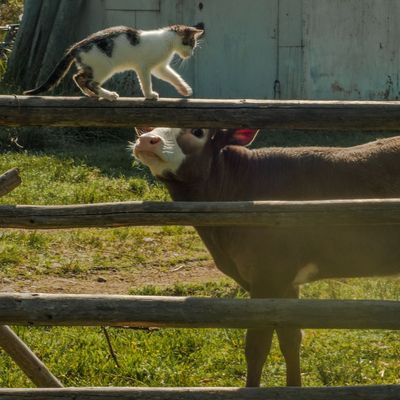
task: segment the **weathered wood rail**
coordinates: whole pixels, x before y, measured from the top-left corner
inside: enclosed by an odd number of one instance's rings
[[[257,100],[163,99],[156,101],[149,101],[142,98],[121,98],[115,102],[111,102],[83,97],[35,97],[12,95],[0,96],[0,125],[15,126],[78,127],[111,127],[172,126],[184,128],[215,127],[238,128],[242,127],[280,129],[380,131],[400,131],[400,101],[321,101],[299,100]]]
[[[18,206],[4,205],[0,206],[0,228],[50,229],[62,229],[94,227],[144,226],[153,225],[221,226],[230,225],[243,226],[247,225],[280,227],[311,226],[390,225],[400,225],[400,199],[361,199],[355,200],[295,201],[220,202],[129,202],[57,206]]]
[[[400,329],[400,301],[307,300],[289,299],[226,299],[183,297],[90,295],[28,294],[0,294],[0,324],[60,326],[110,326],[204,328],[254,328],[292,326],[303,328],[330,329]]]
[[[284,387],[276,388],[196,388],[122,388],[76,388],[54,389],[0,389],[0,400],[11,400],[132,400],[136,399],[145,400],[263,400],[398,400],[400,395],[400,385],[371,385],[369,386],[327,387],[297,388]]]

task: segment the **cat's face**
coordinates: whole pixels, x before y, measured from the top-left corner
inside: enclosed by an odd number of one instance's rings
[[[192,54],[198,43],[198,39],[204,34],[204,30],[193,27],[190,27],[182,25],[175,25],[170,28],[178,35],[178,40],[176,50],[180,57],[184,59],[189,58]]]

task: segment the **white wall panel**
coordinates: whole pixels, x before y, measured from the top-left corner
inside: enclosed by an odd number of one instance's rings
[[[123,10],[152,11],[160,11],[160,0],[105,0],[105,9],[110,10]]]

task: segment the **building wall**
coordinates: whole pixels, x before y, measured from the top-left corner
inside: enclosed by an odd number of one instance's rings
[[[400,91],[398,38],[400,33],[400,1],[396,0],[174,0],[88,0],[85,20],[90,23],[80,26],[82,36],[107,26],[123,24],[143,29],[149,29],[176,23],[195,24],[202,21],[206,27],[206,35],[202,44],[192,59],[175,67],[194,88],[195,97],[216,98],[301,99],[397,99]],[[140,95],[136,84],[132,86],[133,74],[129,74],[112,82],[128,94]],[[169,85],[157,82],[155,86],[162,96],[180,97]]]
[[[400,33],[400,2],[395,0],[309,0],[303,1],[304,35],[304,96],[308,98],[363,99],[397,99],[399,95],[399,45],[398,40]]]

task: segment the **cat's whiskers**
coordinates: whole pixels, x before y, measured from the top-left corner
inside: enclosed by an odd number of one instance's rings
[[[196,47],[193,49],[195,50],[199,48],[200,49],[202,48],[202,44],[205,42],[204,39],[198,39],[197,42]]]
[[[187,70],[188,63],[188,59],[182,59],[180,64],[178,68],[179,70],[183,71]]]

